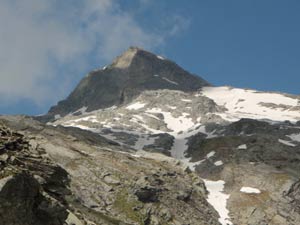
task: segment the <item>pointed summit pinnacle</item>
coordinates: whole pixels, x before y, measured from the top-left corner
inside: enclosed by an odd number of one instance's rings
[[[129,49],[124,52],[124,53],[119,56],[113,61],[112,66],[116,68],[128,68],[130,65],[134,57],[137,53],[139,51],[144,51],[140,48],[136,47],[130,47]]]
[[[177,90],[187,92],[193,92],[204,86],[210,86],[207,82],[200,77],[194,75],[183,69],[175,63],[169,60],[137,47],[131,47],[115,59],[111,65],[104,69],[91,72],[88,76],[84,77],[72,93],[65,100],[61,101],[50,109],[48,115],[53,116],[58,115],[63,116],[76,111],[81,108],[85,107],[87,112],[110,107],[114,105],[120,105],[131,101],[146,90],[161,90],[165,89],[172,90]]]

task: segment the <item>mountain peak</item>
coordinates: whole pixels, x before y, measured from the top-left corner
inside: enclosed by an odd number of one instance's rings
[[[133,46],[131,46],[124,52],[119,56],[116,57],[111,65],[113,67],[122,69],[130,67],[135,57],[140,59],[140,61],[144,61],[152,62],[152,63],[157,60],[164,60],[164,58],[160,56],[154,54],[139,47]]]
[[[131,47],[119,56],[113,61],[112,66],[116,68],[128,68],[130,65],[133,59],[139,50],[140,52],[141,50],[141,49],[137,47]]]
[[[158,90],[162,89],[173,90],[177,90],[187,92],[193,92],[204,86],[209,86],[209,83],[198,76],[194,75],[183,69],[175,63],[162,57],[137,47],[131,47],[115,59],[111,65],[102,69],[90,72],[88,76],[84,77],[75,89],[66,100],[61,101],[55,106],[51,108],[47,116],[54,117],[58,115],[63,116],[77,111],[84,108],[88,111],[96,110],[127,103],[142,93],[147,90]]]

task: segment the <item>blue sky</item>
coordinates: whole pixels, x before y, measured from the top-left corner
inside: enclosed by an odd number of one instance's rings
[[[191,72],[199,75],[215,85],[225,85],[271,91],[278,91],[296,94],[300,94],[300,25],[300,2],[296,0],[253,0],[249,1],[233,0],[215,0],[211,1],[193,0],[135,0],[129,1],[119,0],[67,0],[63,1],[51,0],[27,0],[26,4],[20,0],[0,0],[0,114],[39,114],[44,113],[59,100],[66,97],[84,75],[89,71],[103,66],[131,45],[136,45],[169,58]]]

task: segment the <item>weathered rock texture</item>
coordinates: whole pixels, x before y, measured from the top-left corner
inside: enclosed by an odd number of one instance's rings
[[[25,117],[2,117],[1,135],[0,139],[1,147],[1,164],[0,215],[0,224],[29,225],[51,224],[55,225],[70,224],[94,224],[98,225],[121,224],[144,224],[148,225],[169,224],[192,224],[215,225],[219,224],[217,212],[206,202],[206,190],[202,181],[194,174],[185,173],[180,162],[171,158],[149,153],[149,157],[136,157],[132,149],[124,149],[116,144],[101,138],[81,139],[76,137],[93,137],[93,133],[74,128],[53,127],[44,125]],[[19,130],[17,134],[6,127],[8,127]]]

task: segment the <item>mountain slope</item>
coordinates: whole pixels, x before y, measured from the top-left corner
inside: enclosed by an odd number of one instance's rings
[[[49,115],[55,118],[49,124],[60,130],[62,126],[70,128],[74,127],[93,132],[93,138],[104,137],[120,146],[114,150],[129,149],[135,157],[147,157],[154,153],[156,158],[172,160],[176,159],[192,174],[196,174],[203,180],[208,192],[207,200],[218,214],[218,222],[223,225],[239,224],[258,225],[270,224],[279,225],[293,225],[300,224],[299,196],[300,164],[300,105],[299,96],[229,87],[212,87],[206,82],[189,74],[173,63],[160,57],[136,48],[131,48],[106,68],[88,75],[66,101],[51,109]]]
[[[84,78],[66,100],[59,102],[58,105],[51,108],[48,114],[53,116],[58,115],[63,116],[69,113],[82,109],[86,111],[90,111],[122,104],[130,101],[139,94],[146,90],[151,90],[166,89],[187,91],[188,92],[197,90],[201,87],[209,85],[208,83],[199,77],[191,74],[181,68],[176,64],[159,56],[135,47],[131,47],[120,56],[116,58],[112,64],[102,69],[91,72]]]
[[[254,119],[268,121],[271,123],[281,123],[285,121],[290,121],[295,122],[300,120],[299,101],[297,96],[288,96],[283,94],[258,92],[253,90],[236,89],[227,87],[206,87],[199,91],[192,93],[187,93],[179,91],[166,90],[148,91],[144,92],[130,103],[121,106],[98,110],[76,116],[71,114],[54,122],[53,125],[75,126],[93,131],[119,141],[132,147],[138,149],[142,149],[148,145],[153,145],[155,141],[158,141],[160,136],[167,142],[173,138],[175,139],[175,145],[177,140],[185,140],[194,134],[201,132],[206,135],[210,132],[216,132],[218,126],[232,123],[244,118]],[[174,146],[172,150],[172,144],[167,146],[161,141],[162,146],[151,147],[159,151],[162,147],[166,154],[170,150],[170,155],[180,159],[184,158],[184,149]],[[161,136],[163,134],[168,134],[169,138]]]
[[[94,111],[77,116],[69,115],[54,122],[53,125],[61,125],[71,127],[77,127],[97,133],[124,146],[128,146],[138,151],[142,149],[146,151],[162,153],[180,160],[203,178],[209,192],[213,194],[207,200],[213,205],[220,215],[219,221],[224,224],[297,224],[300,220],[300,212],[289,213],[299,196],[294,194],[299,190],[294,190],[291,198],[285,194],[291,192],[299,180],[300,162],[300,129],[297,122],[300,116],[298,96],[275,93],[270,93],[225,87],[206,87],[196,92],[188,93],[180,91],[168,90],[146,91],[129,103],[121,106]],[[258,194],[241,192],[242,189],[258,191]],[[221,194],[225,187],[227,195]],[[213,201],[214,197],[221,199],[217,202]]]
[[[180,160],[203,178],[209,192],[216,193],[207,199],[218,210],[222,224],[280,224],[297,224],[300,220],[300,211],[292,211],[292,207],[296,207],[295,203],[298,197],[297,190],[292,190],[299,180],[300,162],[300,129],[297,123],[300,113],[297,109],[299,104],[296,96],[291,96],[275,93],[267,93],[224,87],[206,88],[198,92],[190,93],[169,90],[146,91],[130,103],[122,106],[93,111],[79,116],[69,115],[54,122],[53,124],[84,129],[97,133],[124,146],[128,146],[138,151],[142,149],[146,151],[163,153]],[[241,192],[242,188],[258,190],[259,194]],[[235,98],[231,97],[233,91],[242,93]],[[216,204],[213,196],[223,200]],[[284,193],[294,193],[292,199]],[[225,188],[227,195],[220,195]],[[222,95],[215,94],[222,89]],[[218,208],[222,201],[223,206]],[[215,192],[216,188],[221,191]]]
[[[227,110],[221,115],[225,120],[234,121],[242,118],[263,119],[276,122],[281,121],[287,120],[292,122],[296,122],[300,120],[300,97],[298,96],[285,94],[281,93],[263,92],[247,89],[243,89],[228,87],[207,87],[202,90],[201,94],[211,99],[215,102],[220,106],[224,106]]]
[[[93,133],[74,128],[54,127],[39,123],[27,117],[0,117],[0,144],[1,148],[0,157],[0,224],[21,225],[123,225],[190,224],[219,225],[216,212],[206,201],[206,190],[202,180],[193,174],[187,172],[177,160],[153,154],[138,155],[131,149],[122,147],[101,137],[93,137]]]

